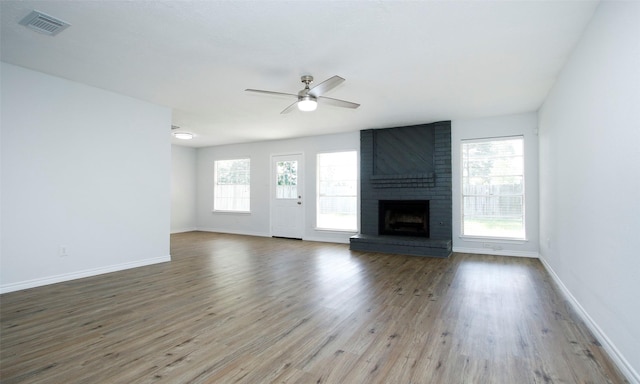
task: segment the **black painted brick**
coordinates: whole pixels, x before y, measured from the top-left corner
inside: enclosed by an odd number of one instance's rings
[[[434,130],[435,147],[433,152],[434,178],[424,179],[424,175],[397,175],[372,183],[370,179],[374,168],[374,130],[361,130],[361,147],[360,151],[361,163],[361,233],[362,239],[352,240],[351,248],[359,250],[397,253],[420,254],[424,253],[426,249],[424,245],[412,250],[412,246],[400,244],[396,241],[390,244],[380,241],[370,240],[378,236],[378,200],[430,200],[430,239],[442,239],[450,241],[452,237],[452,200],[451,187],[452,183],[451,166],[451,126],[450,121],[421,125],[421,129]],[[450,245],[448,250],[435,252],[440,254],[432,256],[447,257],[450,253]],[[406,158],[411,159],[413,155],[408,153]]]

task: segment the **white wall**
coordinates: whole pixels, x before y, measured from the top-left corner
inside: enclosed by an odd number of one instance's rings
[[[531,257],[538,257],[539,240],[538,235],[538,152],[537,121],[536,112],[505,116],[452,121],[452,181],[453,241],[453,252],[461,252]],[[461,202],[461,142],[465,139],[473,139],[512,136],[524,135],[525,149],[525,217],[526,241],[492,240],[480,240],[461,237],[462,230],[461,221],[462,213]]]
[[[172,166],[171,179],[171,233],[175,233],[191,231],[196,229],[196,187],[197,183],[196,174],[196,148],[171,145],[171,162]]]
[[[640,306],[638,297],[640,287],[640,148],[640,2],[602,2],[539,113],[540,143],[540,189],[541,211],[540,220],[541,258],[604,345],[623,368],[628,377],[640,383]]]
[[[0,70],[2,103],[1,108],[1,189],[1,250],[0,292],[5,292],[117,270],[169,260],[170,174],[170,135],[171,113],[169,109],[41,73],[3,63]],[[66,247],[67,256],[59,257],[60,246]]]
[[[261,142],[200,148],[197,152],[197,225],[199,230],[266,236],[271,236],[269,216],[270,208],[270,161],[272,155],[300,153],[304,154],[305,174],[305,193],[303,200],[306,221],[303,239],[308,240],[338,242],[348,243],[348,238],[358,232],[343,232],[321,231],[315,229],[316,209],[316,155],[320,152],[359,150],[359,131],[350,133],[318,136],[287,140]],[[213,188],[214,162],[218,160],[242,158],[248,156],[251,160],[251,214],[213,213]]]

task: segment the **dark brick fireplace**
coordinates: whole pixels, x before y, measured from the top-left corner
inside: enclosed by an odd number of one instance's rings
[[[356,250],[440,257],[448,257],[451,253],[452,224],[451,181],[451,126],[450,121],[429,124],[394,128],[361,130],[361,233],[352,237],[350,241],[350,248]]]

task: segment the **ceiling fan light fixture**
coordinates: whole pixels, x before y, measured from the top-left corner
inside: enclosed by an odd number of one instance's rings
[[[297,104],[299,110],[302,111],[307,112],[316,110],[317,106],[317,102],[316,99],[309,95],[307,95],[299,98],[299,100]]]
[[[288,113],[297,108],[301,111],[306,112],[311,111],[315,111],[317,107],[317,102],[320,98],[326,104],[338,107],[356,109],[361,105],[359,104],[343,100],[336,99],[323,96],[326,93],[345,81],[342,77],[335,75],[312,88],[309,87],[314,78],[308,74],[301,77],[301,81],[306,86],[296,94],[270,91],[266,90],[252,89],[245,89],[245,91],[262,94],[292,97],[297,98],[297,101],[290,104],[283,110],[279,113],[284,114]]]
[[[177,139],[186,140],[194,139],[193,138],[194,135],[192,133],[184,132],[175,132],[174,135]]]

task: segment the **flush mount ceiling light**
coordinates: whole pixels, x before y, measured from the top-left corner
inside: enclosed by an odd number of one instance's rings
[[[174,135],[177,139],[186,140],[194,139],[193,138],[194,135],[192,133],[184,132],[175,132]]]

